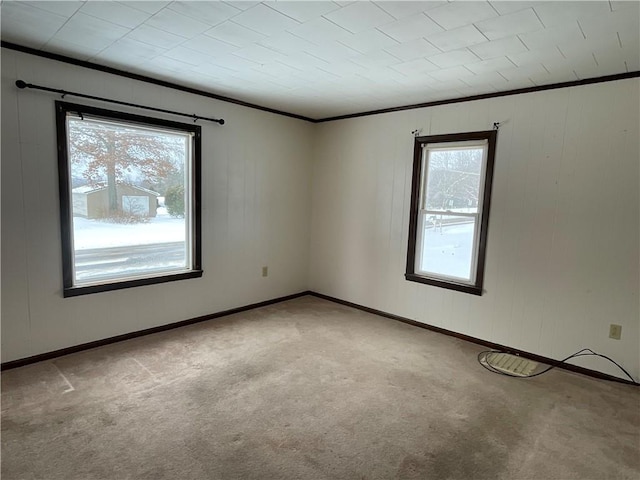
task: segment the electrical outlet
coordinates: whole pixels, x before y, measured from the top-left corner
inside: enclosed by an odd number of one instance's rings
[[[610,327],[609,334],[609,338],[620,340],[621,338],[621,325],[611,324]]]
[[[263,266],[262,269],[262,277],[267,277],[268,275],[268,266]]]

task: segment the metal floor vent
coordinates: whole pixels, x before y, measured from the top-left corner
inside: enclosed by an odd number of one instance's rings
[[[491,367],[497,370],[513,375],[524,377],[530,376],[536,369],[539,363],[512,354],[496,352],[487,354],[484,358],[484,361]]]

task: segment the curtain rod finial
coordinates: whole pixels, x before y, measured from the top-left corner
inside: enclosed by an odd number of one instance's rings
[[[219,119],[218,122],[220,125],[224,125],[225,124],[225,120],[223,119]]]
[[[27,87],[27,83],[22,80],[17,80],[15,83],[15,84],[18,88],[23,89]]]

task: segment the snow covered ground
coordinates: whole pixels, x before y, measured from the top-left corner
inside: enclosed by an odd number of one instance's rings
[[[423,252],[421,268],[423,271],[466,279],[470,278],[473,245],[474,229],[474,223],[468,223],[456,225],[443,226],[442,230],[438,227],[426,228],[423,238]]]
[[[185,241],[186,235],[185,218],[174,218],[168,215],[165,208],[159,207],[156,217],[152,218],[149,223],[131,224],[120,224],[88,219],[77,217],[73,218],[74,236],[74,244],[75,250],[79,250],[125,246],[178,242]]]

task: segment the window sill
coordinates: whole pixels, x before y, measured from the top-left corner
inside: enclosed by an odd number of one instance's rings
[[[449,281],[439,280],[411,273],[406,273],[405,278],[406,280],[430,285],[475,295],[481,296],[483,292],[481,285],[474,285],[462,284]]]
[[[125,289],[139,286],[150,285],[200,277],[203,275],[203,270],[191,270],[191,271],[154,277],[134,279],[132,280],[119,281],[112,283],[72,287],[67,287],[63,289],[63,298],[71,297],[102,292],[116,290]]]

